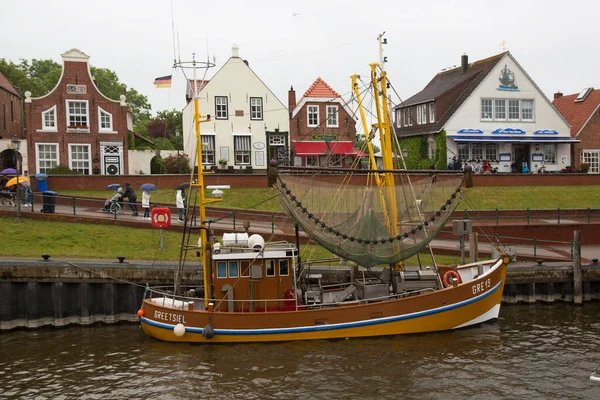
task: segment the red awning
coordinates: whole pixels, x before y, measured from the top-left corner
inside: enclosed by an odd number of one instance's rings
[[[305,141],[301,142],[294,143],[295,151],[297,156],[313,156],[324,155],[327,147],[325,141]]]
[[[331,141],[329,145],[333,153],[339,155],[367,156],[367,154],[361,151],[354,148],[352,142],[348,141]]]

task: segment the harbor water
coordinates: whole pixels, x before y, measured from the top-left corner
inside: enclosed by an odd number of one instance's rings
[[[592,302],[579,307],[568,304],[504,306],[498,321],[463,330],[429,334],[366,339],[279,343],[272,344],[200,345],[162,343],[145,336],[137,324],[12,331],[0,334],[0,398],[65,399],[69,398],[102,399],[379,399],[600,399],[600,386],[588,379],[600,362],[600,303]]]

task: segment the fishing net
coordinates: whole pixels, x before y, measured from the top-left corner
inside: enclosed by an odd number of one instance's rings
[[[422,250],[444,226],[462,196],[463,175],[454,172],[412,171],[399,171],[389,172],[388,182],[393,182],[393,186],[386,186],[378,183],[373,171],[302,168],[289,168],[279,172],[276,188],[280,203],[284,209],[312,239],[338,256],[366,267],[394,263],[408,258]],[[378,174],[384,180],[384,174]]]

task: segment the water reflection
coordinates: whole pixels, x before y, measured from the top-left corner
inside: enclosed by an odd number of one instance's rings
[[[36,331],[19,331],[0,334],[0,397],[117,399],[122,398],[213,398],[274,399],[287,398],[310,399],[360,399],[541,398],[591,399],[599,396],[600,386],[589,381],[589,376],[600,361],[598,345],[600,303],[589,303],[581,307],[562,305],[504,306],[499,321],[471,329],[431,334],[372,339],[211,346],[162,343],[145,336],[137,325],[99,326],[88,328],[47,329]]]

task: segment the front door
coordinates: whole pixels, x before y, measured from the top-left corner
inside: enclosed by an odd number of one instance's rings
[[[523,163],[527,163],[527,167],[530,171],[531,167],[529,158],[530,150],[530,144],[513,144],[513,157],[515,166],[517,172],[523,172]]]

